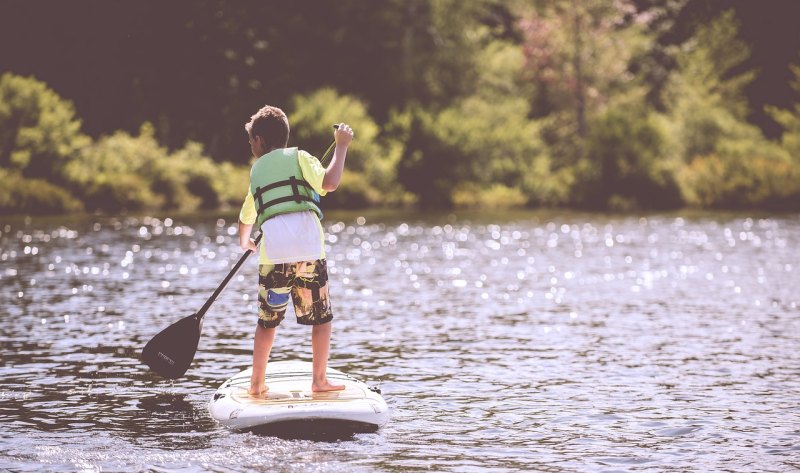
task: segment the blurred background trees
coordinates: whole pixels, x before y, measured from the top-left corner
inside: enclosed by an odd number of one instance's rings
[[[800,7],[792,0],[753,2],[745,0],[408,0],[320,2],[197,0],[117,2],[28,0],[3,2],[0,36],[0,212],[12,213],[237,207],[245,192],[250,155],[243,124],[265,102],[285,108],[292,124],[291,144],[321,156],[331,139],[331,123],[347,120],[357,131],[343,185],[323,202],[328,208],[415,204],[421,207],[471,207],[566,206],[602,210],[670,209],[686,205],[716,208],[800,208],[800,44],[795,23]]]

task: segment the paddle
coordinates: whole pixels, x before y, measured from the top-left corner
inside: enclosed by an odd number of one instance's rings
[[[202,329],[204,316],[213,303],[219,296],[253,251],[247,250],[240,258],[222,282],[198,312],[182,319],[168,327],[151,339],[142,350],[141,358],[143,362],[160,375],[170,379],[177,379],[184,375],[188,369],[196,353]],[[254,239],[257,246],[261,238],[261,233]]]

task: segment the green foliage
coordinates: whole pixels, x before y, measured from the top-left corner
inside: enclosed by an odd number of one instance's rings
[[[640,19],[632,1],[583,0],[579,2],[567,0],[543,2],[521,14],[519,25],[524,39],[522,49],[525,59],[525,75],[530,79],[533,86],[532,96],[533,112],[536,116],[546,116],[554,113],[569,112],[576,132],[582,137],[586,135],[586,119],[601,108],[616,95],[628,90],[637,77],[630,72],[630,62],[645,52],[653,37],[645,22]]]
[[[111,74],[95,59],[130,42],[88,23],[76,35],[113,38],[65,55],[58,41],[46,42],[54,51],[14,52],[6,59],[31,71],[30,55],[88,115],[93,135],[112,131],[94,141],[82,133],[74,106],[38,80],[6,74],[0,78],[0,212],[219,208],[239,205],[246,191],[248,167],[213,161],[209,156],[246,156],[241,124],[269,90],[270,103],[286,104],[292,128],[291,143],[322,157],[334,135],[330,125],[344,120],[356,129],[341,186],[322,202],[328,208],[418,204],[423,207],[576,206],[599,209],[664,209],[686,204],[713,207],[753,206],[799,208],[800,103],[767,108],[768,114],[784,128],[780,143],[771,142],[751,123],[745,86],[754,78],[749,46],[757,52],[762,43],[743,42],[735,15],[707,2],[617,0],[613,1],[390,0],[368,10],[357,2],[321,4],[310,10],[290,3],[269,2],[244,8],[213,1],[168,7],[155,19],[138,3],[98,7],[101,16],[113,11],[128,31],[148,30],[155,46],[160,55],[118,54],[128,62]],[[72,25],[78,8],[55,6],[48,11]],[[76,76],[44,58],[69,57]],[[88,92],[82,78],[97,75],[102,66],[105,78]],[[9,11],[31,15],[35,9],[21,1]],[[266,16],[283,18],[274,28],[262,27]],[[185,33],[179,41],[161,42],[178,28]],[[295,48],[276,47],[296,35]],[[800,92],[800,67],[795,67],[796,89]],[[127,131],[144,122],[137,136]]]
[[[240,205],[246,190],[249,177],[248,169],[244,166],[235,166],[229,163],[217,164],[204,154],[202,143],[188,142],[183,148],[171,154],[164,164],[164,176],[168,176],[165,180],[171,187],[177,190],[167,194],[172,200],[168,202],[168,207],[188,209],[200,208],[209,209],[218,208],[223,205]]]
[[[509,98],[493,101],[474,95],[438,114],[432,115],[418,108],[409,111],[410,118],[406,147],[399,171],[400,182],[409,190],[420,197],[420,204],[427,206],[447,206],[455,204],[452,194],[456,185],[472,183],[488,187],[495,183],[525,191],[531,182],[547,179],[549,170],[547,166],[541,166],[542,148],[538,140],[536,123],[527,118],[527,104],[522,98]],[[526,201],[545,200],[542,195],[531,195]]]
[[[363,172],[368,168],[371,160],[380,159],[381,155],[376,141],[380,128],[369,115],[364,103],[352,96],[342,96],[332,89],[325,88],[304,96],[293,96],[291,108],[287,112],[292,130],[290,139],[291,143],[301,143],[303,148],[320,158],[333,139],[333,124],[343,122],[350,124],[356,133],[355,138],[347,156],[347,169]]]
[[[248,189],[250,167],[223,162],[216,165],[216,170],[212,177],[212,186],[222,207],[232,207],[237,208],[241,206]],[[190,189],[193,193],[198,194],[192,190],[190,181]]]
[[[677,186],[673,179],[673,171],[665,158],[667,154],[665,133],[656,119],[643,110],[613,109],[593,120],[587,142],[588,173],[583,175],[580,187],[575,193],[580,198],[579,203],[585,206],[602,209],[613,206],[611,202],[626,202],[625,207],[660,209],[678,207],[681,202]]]
[[[800,166],[792,162],[783,150],[773,146],[769,146],[763,150],[747,156],[737,154],[698,156],[686,167],[681,170],[679,177],[687,203],[696,206],[710,208],[745,208],[762,207],[784,209],[797,208],[800,203]]]
[[[138,138],[121,131],[107,137],[103,137],[67,165],[65,172],[76,193],[80,196],[89,210],[102,210],[107,211],[161,208],[166,202],[165,197],[157,192],[153,187],[159,187],[163,191],[168,187],[159,176],[159,185],[153,185],[153,181],[157,174],[156,162],[165,161],[167,153],[154,139],[152,126],[143,125]]]
[[[732,74],[750,55],[747,46],[736,38],[738,25],[732,12],[727,12],[708,24],[700,26],[694,36],[674,52],[678,68],[673,73],[664,90],[664,103],[668,104],[670,147],[681,164],[677,167],[676,178],[685,202],[693,206],[731,208],[760,206],[789,207],[798,203],[797,195],[800,190],[797,165],[785,150],[765,139],[760,130],[746,121],[747,107],[742,88],[754,77],[752,72]],[[778,118],[791,122],[789,115],[779,114]]]
[[[488,46],[481,61],[484,67],[477,79],[477,93],[456,102],[439,113],[433,113],[418,106],[410,107],[405,113],[394,116],[394,127],[404,130],[400,133],[406,144],[398,172],[400,181],[407,189],[418,196],[422,206],[476,205],[465,196],[471,190],[479,189],[488,197],[488,193],[501,194],[503,189],[515,189],[517,195],[525,195],[524,203],[553,203],[553,194],[546,184],[550,177],[550,162],[539,136],[540,131],[537,123],[529,118],[530,107],[523,94],[518,93],[525,87],[513,77],[520,77],[523,61],[522,53],[511,44],[497,41]],[[516,196],[508,199],[516,206],[521,204]]]
[[[782,146],[789,154],[796,164],[800,165],[800,102],[794,104],[793,109],[783,109],[773,106],[767,107],[767,111],[772,117],[776,121],[783,127],[783,133],[781,139]],[[800,66],[794,64],[791,69],[795,77],[792,87],[796,92],[800,93]]]
[[[460,208],[483,209],[498,209],[520,207],[525,206],[528,202],[528,197],[521,189],[509,187],[498,183],[492,184],[487,187],[481,187],[474,183],[464,183],[456,186],[452,191],[451,195],[454,206]]]
[[[462,179],[462,170],[459,166],[460,155],[458,150],[438,137],[435,128],[435,117],[417,105],[413,105],[403,113],[398,113],[393,116],[394,120],[390,125],[402,134],[404,146],[402,150],[402,157],[398,166],[398,181],[408,191],[417,196],[418,204],[424,208],[453,206],[450,196],[452,184]]]
[[[738,39],[739,24],[733,11],[728,10],[708,24],[700,26],[693,37],[675,51],[675,57],[680,73],[674,76],[682,85],[679,95],[672,99],[694,102],[699,100],[706,104],[722,106],[738,119],[744,119],[747,113],[747,103],[742,89],[756,76],[753,70],[732,74],[750,56],[750,49],[744,42]]]
[[[49,214],[80,211],[84,208],[81,202],[74,197],[65,189],[38,178],[25,178],[17,171],[11,171],[0,168],[0,180],[3,184],[0,188],[0,214],[24,213],[29,214]]]
[[[153,127],[149,124],[143,124],[138,137],[121,131],[100,139],[67,165],[66,174],[76,194],[80,196],[89,210],[115,211],[119,210],[166,209],[190,210],[200,208],[216,208],[223,204],[231,205],[242,199],[246,192],[247,170],[229,165],[218,165],[204,155],[202,145],[190,142],[183,148],[171,154],[155,140]]]
[[[732,12],[728,12],[707,25],[702,25],[692,39],[674,52],[678,66],[664,89],[664,103],[668,104],[667,112],[675,124],[671,131],[677,137],[676,150],[685,162],[690,162],[696,156],[720,152],[719,146],[728,139],[757,141],[763,139],[759,130],[745,122],[746,104],[743,98],[742,89],[753,77],[751,71],[730,77],[730,71],[741,64],[749,54],[746,46],[736,39],[737,24]]]
[[[89,138],[80,133],[81,121],[76,119],[74,106],[60,97],[45,84],[31,77],[27,78],[7,73],[0,76],[0,167],[18,170],[26,177],[46,179],[61,183],[61,171],[65,163],[89,143]]]

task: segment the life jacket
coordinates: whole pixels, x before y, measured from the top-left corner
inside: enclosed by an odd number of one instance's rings
[[[265,220],[281,214],[311,210],[322,220],[322,213],[318,205],[319,196],[303,177],[299,161],[297,148],[284,148],[272,151],[256,160],[251,169],[250,178],[250,190],[253,196],[257,212],[257,224],[259,229]]]

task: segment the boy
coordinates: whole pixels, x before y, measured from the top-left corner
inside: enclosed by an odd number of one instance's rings
[[[253,155],[257,158],[251,169],[249,192],[242,207],[239,218],[240,247],[244,250],[259,251],[250,237],[253,224],[257,223],[263,233],[259,257],[259,318],[254,338],[253,369],[249,394],[262,397],[268,389],[265,383],[265,371],[277,328],[283,319],[291,295],[298,323],[312,326],[312,361],[313,369],[312,392],[342,390],[345,386],[332,384],[326,378],[330,341],[332,313],[329,300],[323,230],[320,222],[321,212],[317,205],[318,197],[335,190],[340,183],[348,147],[353,138],[353,130],[342,122],[334,133],[336,145],[332,160],[326,169],[314,156],[296,148],[288,148],[289,124],[285,113],[277,107],[263,106],[245,126]]]

